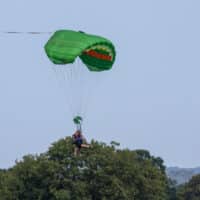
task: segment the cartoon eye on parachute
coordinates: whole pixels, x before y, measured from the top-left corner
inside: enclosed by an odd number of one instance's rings
[[[115,55],[116,55],[114,46],[111,41],[105,38],[99,36],[87,34],[83,32],[79,32],[70,30],[60,30],[55,32],[45,45],[45,51],[48,57],[54,65],[52,67],[56,74],[56,75],[60,82],[61,87],[63,87],[65,92],[66,98],[73,116],[73,120],[76,125],[80,129],[82,120],[86,110],[86,106],[91,98],[91,91],[94,91],[98,82],[105,76],[106,71],[110,70],[115,60]]]

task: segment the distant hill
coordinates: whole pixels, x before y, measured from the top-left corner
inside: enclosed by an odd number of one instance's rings
[[[168,167],[166,170],[168,177],[172,178],[171,179],[176,181],[177,183],[177,185],[182,184],[187,182],[195,175],[200,174],[200,167],[192,168],[186,168],[172,167]]]

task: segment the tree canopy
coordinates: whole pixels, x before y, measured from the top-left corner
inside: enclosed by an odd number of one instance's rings
[[[180,200],[199,200],[200,198],[200,173],[199,175],[193,176],[191,180],[187,183],[179,187],[178,191],[177,192],[177,199]]]
[[[74,156],[73,151],[72,139],[68,137],[52,144],[48,151],[39,155],[30,155],[24,156],[22,160],[16,162],[15,166],[9,169],[0,171],[0,195],[1,199],[6,200],[77,200],[127,200],[131,199],[144,200],[161,200],[168,199],[168,180],[165,173],[165,168],[162,159],[154,157],[147,150],[137,150],[133,151],[128,149],[118,149],[118,143],[114,142],[109,145],[95,141],[91,142],[93,148],[81,150],[81,156]]]

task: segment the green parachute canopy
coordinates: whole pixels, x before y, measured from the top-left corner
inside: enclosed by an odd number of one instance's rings
[[[83,32],[79,31],[80,32],[69,30],[60,30],[55,32],[51,38],[48,41],[44,47],[47,55],[51,61],[55,64],[64,64],[73,63],[78,56],[82,61],[88,68],[91,71],[100,71],[107,70],[111,69],[113,64],[115,60],[115,50],[114,46],[111,41],[105,38],[98,36],[87,34]]]

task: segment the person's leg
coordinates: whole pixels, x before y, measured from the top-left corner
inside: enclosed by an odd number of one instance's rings
[[[80,154],[80,148],[76,146],[74,148],[74,156],[76,156]]]
[[[81,144],[81,147],[85,148],[89,148],[91,146],[88,144]]]
[[[81,147],[80,149],[80,147],[76,148],[78,149],[77,152],[78,157],[80,154]]]

